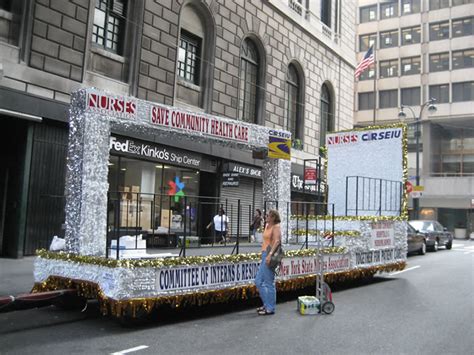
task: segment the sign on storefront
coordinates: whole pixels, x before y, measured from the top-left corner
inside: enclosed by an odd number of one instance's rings
[[[304,175],[305,184],[310,185],[316,185],[317,177],[317,170],[314,168],[306,168]]]
[[[197,169],[201,168],[202,163],[202,159],[201,155],[192,152],[180,151],[174,148],[151,144],[147,142],[141,142],[128,138],[112,136],[110,139],[110,151],[113,152],[120,153],[136,157],[145,158],[155,161],[189,167]]]
[[[291,160],[291,134],[279,131],[269,131],[268,155],[269,158]]]
[[[262,169],[260,168],[247,165],[230,162],[225,165],[227,171],[237,173],[243,176],[245,176],[253,178],[261,178],[262,176]]]
[[[228,172],[224,172],[223,175],[222,186],[225,187],[239,187],[240,177],[239,173]]]

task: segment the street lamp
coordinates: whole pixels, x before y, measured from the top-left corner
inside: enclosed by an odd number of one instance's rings
[[[415,175],[416,182],[416,186],[419,186],[420,182],[419,163],[420,143],[419,141],[421,133],[420,130],[420,126],[423,110],[428,107],[428,113],[434,113],[437,109],[434,104],[436,100],[435,98],[430,98],[429,100],[421,105],[419,115],[417,116],[412,108],[409,106],[402,105],[399,113],[398,117],[403,120],[406,118],[406,114],[403,109],[408,109],[412,112],[415,126],[415,135],[416,157],[416,177]],[[415,219],[419,219],[419,198],[413,199],[414,214]]]

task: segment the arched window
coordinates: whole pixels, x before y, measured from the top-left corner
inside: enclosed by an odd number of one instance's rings
[[[286,79],[287,105],[287,128],[292,134],[293,147],[296,149],[303,149],[303,92],[303,88],[301,76],[294,64],[290,64],[288,68]]]
[[[256,46],[252,40],[247,37],[242,44],[241,53],[240,85],[239,100],[239,118],[244,121],[252,123],[258,123],[258,117],[257,104],[259,100],[258,93],[259,95],[259,83],[260,57]]]
[[[321,90],[321,102],[320,115],[321,119],[320,128],[320,146],[325,146],[325,140],[327,132],[334,131],[335,127],[334,116],[332,108],[333,106],[330,91],[327,85],[323,83]]]
[[[180,35],[178,47],[177,64],[177,86],[176,97],[179,102],[189,105],[202,108],[206,111],[210,111],[211,103],[212,71],[213,65],[209,64],[213,62],[214,54],[215,28],[211,13],[208,8],[199,1],[192,0],[185,3],[180,14]]]

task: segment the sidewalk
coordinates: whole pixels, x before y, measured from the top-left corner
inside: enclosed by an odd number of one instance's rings
[[[15,295],[13,296],[23,293],[29,293],[34,285],[33,268],[35,257],[31,256],[18,259],[0,258],[0,296]]]

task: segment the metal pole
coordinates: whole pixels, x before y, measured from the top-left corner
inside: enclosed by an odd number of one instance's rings
[[[334,216],[334,212],[335,206],[336,205],[332,204],[332,247],[334,247],[334,243],[335,235],[334,236],[335,231]]]
[[[415,141],[416,149],[416,186],[419,186],[420,181],[419,170],[419,155],[420,151],[419,142],[420,133],[419,128],[421,113],[420,111],[420,117],[416,118],[415,129],[415,135],[416,143]],[[414,209],[414,213],[415,219],[419,219],[419,198],[414,198],[413,201]]]
[[[358,194],[359,176],[356,176],[356,216],[358,216]]]
[[[306,186],[305,179],[306,163],[307,159],[304,159],[303,164],[304,162],[303,177],[303,194],[304,202],[306,202]]]
[[[288,244],[289,232],[289,228],[290,220],[291,220],[289,212],[290,202],[287,202],[287,218],[286,233],[287,231],[286,236],[286,244]]]
[[[238,203],[237,220],[237,232],[236,249],[236,254],[239,254],[239,248],[240,230],[240,221],[241,213],[240,215],[241,209],[241,201],[242,200],[238,199]]]
[[[187,196],[185,196],[184,199],[184,218],[183,243],[183,257],[186,257],[186,253],[187,229]]]
[[[345,205],[346,205],[345,212],[346,217],[348,214],[348,190],[349,178],[350,177],[346,176],[346,192]]]
[[[382,179],[380,179],[379,198],[379,213],[380,217],[382,215],[381,210],[382,212]]]
[[[309,224],[308,217],[308,206],[306,202],[305,203],[305,207],[306,223],[306,239],[305,241],[306,249],[308,249],[308,228]]]
[[[253,224],[252,221],[253,223],[252,212],[252,205],[249,205],[249,226],[250,227],[250,223],[252,223],[252,228],[250,228],[249,229],[248,243],[249,242],[251,242],[251,237],[253,229]],[[255,239],[255,234],[254,237]],[[254,209],[255,211],[255,208]]]

